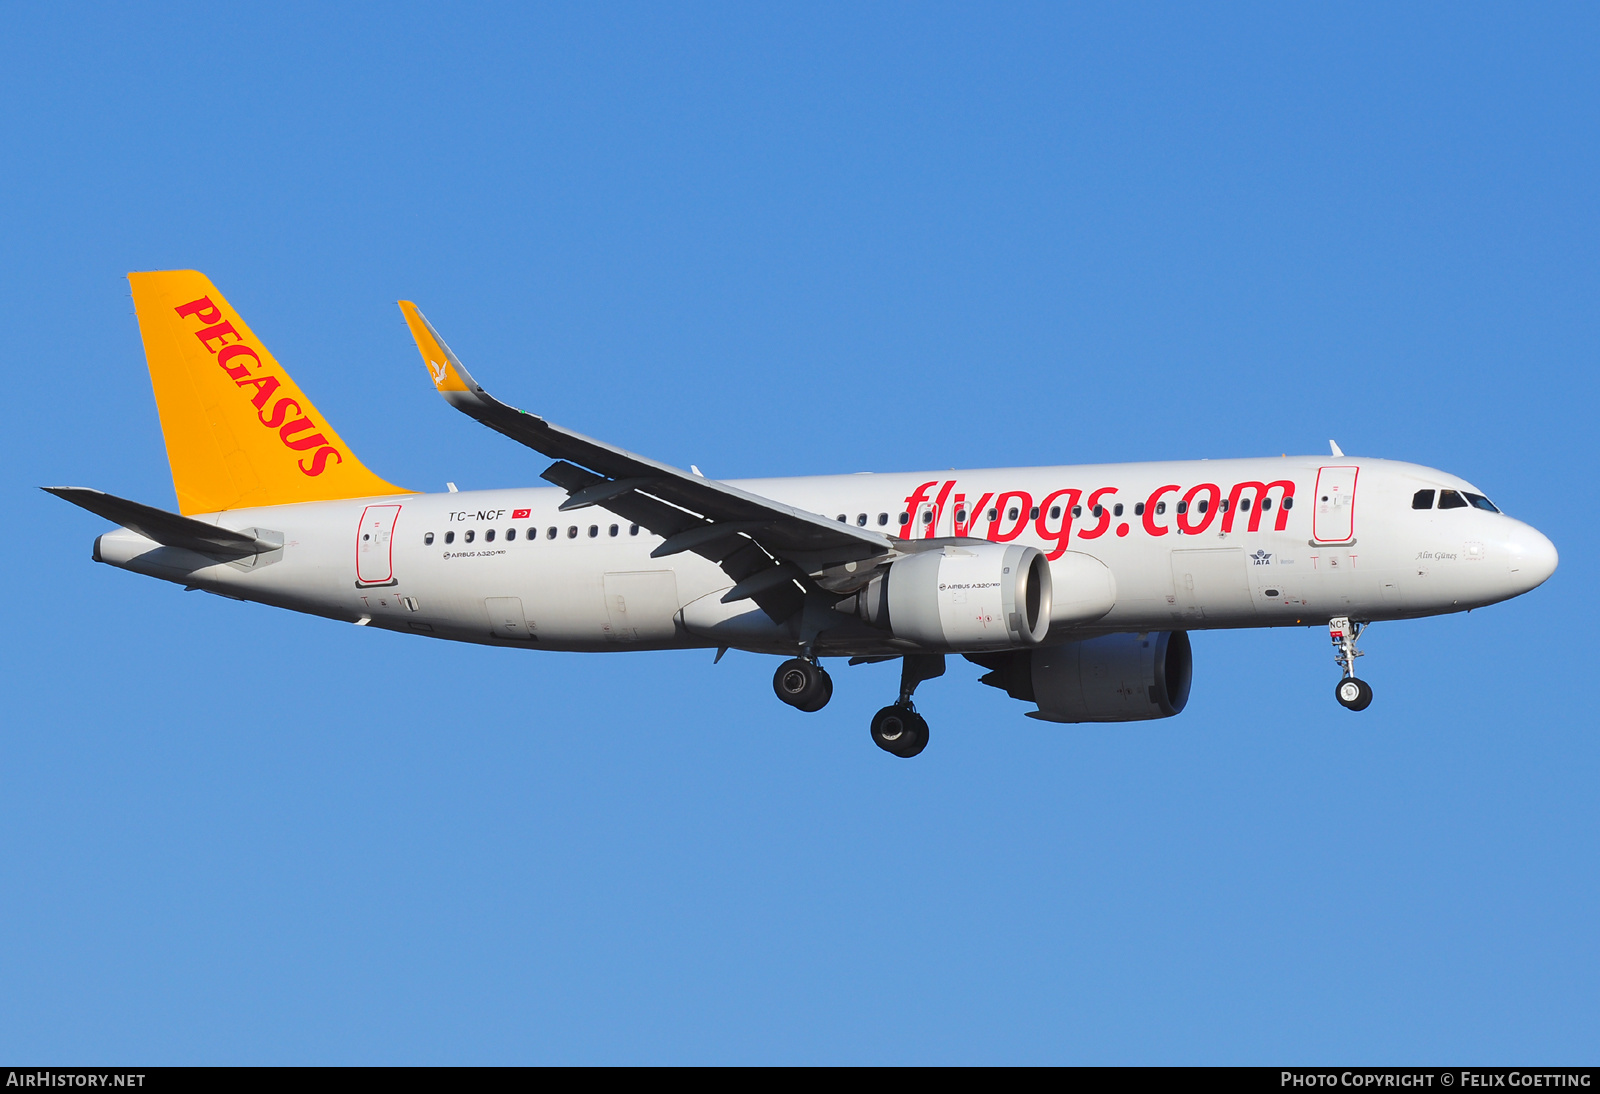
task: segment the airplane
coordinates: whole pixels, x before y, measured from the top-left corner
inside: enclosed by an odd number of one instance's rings
[[[368,470],[206,276],[193,270],[130,273],[129,278],[178,502],[176,513],[83,487],[43,488],[119,526],[94,539],[93,560],[210,593],[400,633],[519,649],[606,652],[697,648],[779,655],[774,693],[800,712],[820,711],[834,690],[823,658],[901,663],[899,696],[870,719],[872,741],[897,758],[919,755],[930,735],[912,695],[958,654],[986,670],[980,681],[1034,707],[1026,716],[1056,723],[1122,722],[1175,716],[1186,708],[1194,669],[1189,632],[1220,628],[1327,626],[1338,671],[1335,700],[1354,712],[1370,705],[1373,689],[1354,673],[1361,630],[1373,623],[1466,611],[1524,594],[1550,578],[1559,558],[1549,538],[1502,512],[1471,482],[1422,465],[1346,455],[1330,441],[1330,455],[846,475],[719,481],[633,453],[504,404],[481,387],[411,301],[398,302],[435,387],[449,405],[551,460],[538,487],[420,494],[391,484]]]

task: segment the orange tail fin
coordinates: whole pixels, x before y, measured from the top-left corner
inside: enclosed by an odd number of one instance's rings
[[[129,273],[144,345],[181,514],[208,513],[236,508],[410,493],[377,477],[364,466],[204,274],[192,270]]]

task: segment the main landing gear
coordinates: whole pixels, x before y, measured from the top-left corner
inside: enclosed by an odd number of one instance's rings
[[[1336,686],[1335,697],[1340,704],[1353,711],[1363,710],[1372,703],[1373,694],[1372,687],[1354,676],[1354,659],[1364,654],[1356,648],[1356,642],[1367,624],[1352,621],[1347,617],[1335,617],[1329,621],[1330,638],[1335,650],[1335,661],[1342,671],[1343,677]]]
[[[944,655],[907,655],[902,658],[902,677],[899,700],[876,713],[870,724],[871,738],[880,748],[904,759],[918,755],[928,744],[929,732],[927,721],[915,711],[911,696],[920,682],[943,675],[945,668]]]
[[[785,660],[775,672],[773,684],[777,698],[803,712],[818,712],[827,704],[833,693],[833,686],[830,675],[809,655]]]
[[[870,731],[874,743],[891,754],[904,758],[916,757],[926,746],[930,735],[927,721],[915,711],[912,696],[919,683],[945,674],[944,655],[906,655],[902,660],[900,695],[895,703],[880,710],[871,720]],[[778,666],[773,679],[774,691],[780,700],[801,711],[814,712],[821,710],[832,697],[833,685],[830,677],[808,650],[799,657],[788,659]]]

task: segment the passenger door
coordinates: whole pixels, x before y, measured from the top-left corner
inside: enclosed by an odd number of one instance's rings
[[[394,576],[392,553],[394,529],[401,509],[401,505],[368,505],[363,511],[357,533],[356,582],[358,587],[394,585],[398,583]]]
[[[1327,466],[1319,469],[1314,501],[1312,538],[1319,543],[1346,543],[1354,538],[1353,518],[1354,498],[1359,468],[1352,466]]]

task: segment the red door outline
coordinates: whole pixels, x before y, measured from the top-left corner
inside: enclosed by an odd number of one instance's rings
[[[358,528],[356,540],[356,583],[358,587],[398,584],[393,575],[393,532],[401,509],[401,505],[371,505],[364,508]]]
[[[1354,500],[1360,467],[1347,465],[1331,465],[1319,468],[1313,500],[1312,538],[1319,543],[1344,543],[1354,539]],[[1326,488],[1329,501],[1324,501],[1324,475],[1329,479]]]

